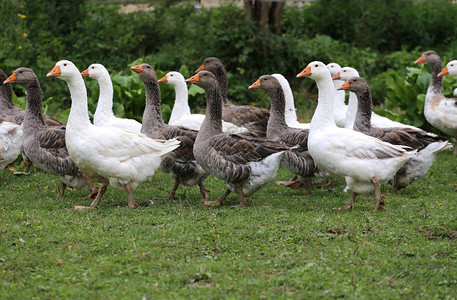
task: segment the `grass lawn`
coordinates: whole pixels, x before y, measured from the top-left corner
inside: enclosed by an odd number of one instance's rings
[[[151,181],[140,186],[135,192],[135,200],[142,206],[135,210],[126,209],[127,195],[109,187],[98,210],[78,211],[70,209],[75,205],[90,205],[90,200],[82,199],[89,190],[67,190],[65,199],[55,199],[60,183],[59,178],[34,170],[30,175],[17,177],[6,171],[0,173],[0,299],[49,298],[153,299],[162,298],[381,298],[457,298],[457,207],[456,176],[457,158],[452,156],[452,150],[440,154],[427,176],[393,197],[390,193],[391,187],[385,184],[383,190],[388,199],[385,211],[374,212],[374,195],[359,196],[354,211],[336,211],[331,208],[344,205],[351,195],[343,192],[344,180],[336,179],[329,187],[315,188],[313,197],[306,197],[306,189],[294,190],[270,184],[248,200],[250,206],[244,209],[229,207],[239,201],[233,193],[223,207],[202,207],[198,187],[179,187],[176,202],[158,198],[166,197],[173,184],[168,175],[158,172]],[[209,199],[214,200],[225,191],[225,186],[218,180],[209,177],[205,185],[211,191]],[[281,168],[276,180],[287,180],[292,176]]]

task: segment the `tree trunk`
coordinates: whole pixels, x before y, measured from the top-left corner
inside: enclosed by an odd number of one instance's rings
[[[258,25],[260,34],[265,35],[271,32],[275,34],[280,34],[280,23],[282,18],[285,2],[281,1],[276,2],[256,0],[244,0],[245,20],[252,20]]]

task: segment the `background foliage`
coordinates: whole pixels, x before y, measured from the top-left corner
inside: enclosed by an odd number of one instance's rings
[[[60,59],[70,59],[82,70],[95,61],[104,64],[112,75],[115,87],[115,114],[140,120],[144,106],[144,90],[140,80],[127,68],[135,62],[142,61],[153,65],[158,71],[159,76],[170,70],[182,70],[189,77],[207,56],[218,56],[226,66],[229,78],[229,96],[234,102],[269,107],[269,100],[265,93],[246,90],[261,74],[281,73],[290,79],[301,118],[309,119],[316,102],[316,88],[313,81],[296,79],[295,75],[312,60],[320,60],[326,63],[333,62],[357,68],[362,76],[367,78],[376,104],[386,104],[386,110],[381,105],[378,112],[405,122],[421,124],[423,117],[413,117],[411,113],[421,113],[420,107],[413,112],[404,108],[410,101],[388,92],[398,85],[401,90],[401,80],[390,80],[397,75],[412,85],[411,91],[424,93],[423,86],[418,85],[408,69],[424,50],[435,49],[446,63],[457,56],[457,32],[453,22],[457,7],[450,1],[374,1],[362,0],[338,1],[326,0],[309,3],[288,3],[285,8],[280,35],[268,34],[260,35],[254,23],[245,20],[243,8],[232,5],[196,11],[192,1],[151,1],[154,10],[119,13],[120,5],[96,4],[86,1],[63,1],[5,0],[0,3],[0,27],[0,67],[9,73],[19,66],[27,66],[34,69],[41,81],[45,98],[52,98],[48,105],[48,112],[65,120],[70,104],[68,89],[63,82],[46,79],[45,75]],[[174,94],[170,86],[161,85],[165,120],[173,104]],[[89,79],[89,108],[94,112],[98,91],[97,84]],[[197,93],[190,100],[195,111],[205,109],[204,95]],[[451,95],[455,79],[446,79],[444,92]],[[18,103],[23,102],[24,90],[18,85],[14,85]],[[430,73],[429,67],[420,67],[420,72]]]

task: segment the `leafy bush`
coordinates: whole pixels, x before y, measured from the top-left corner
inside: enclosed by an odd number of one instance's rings
[[[343,66],[355,67],[369,82],[375,103],[380,105],[386,96],[385,72],[395,71],[400,76],[406,76],[406,69],[424,50],[435,49],[446,58],[457,57],[457,39],[453,20],[457,7],[450,1],[436,1],[430,2],[349,0],[345,2],[325,0],[305,5],[286,4],[282,25],[282,35],[260,35],[255,24],[245,20],[243,8],[231,5],[194,11],[193,1],[155,1],[153,11],[141,11],[125,14],[118,12],[119,5],[94,4],[87,1],[63,1],[5,0],[0,3],[0,44],[0,67],[8,73],[20,66],[31,67],[41,80],[45,99],[53,97],[47,105],[49,113],[65,119],[70,105],[68,89],[62,82],[45,78],[45,74],[61,59],[69,59],[82,69],[95,62],[104,64],[112,74],[115,87],[115,112],[123,117],[140,119],[144,105],[144,92],[138,78],[128,69],[129,63],[138,59],[154,66],[159,74],[171,70],[182,70],[188,77],[209,56],[218,56],[226,67],[229,79],[228,97],[236,103],[269,107],[269,98],[264,92],[248,91],[247,87],[262,74],[280,73],[289,79],[300,111],[315,108],[316,87],[313,81],[296,79],[295,75],[311,61],[337,62]],[[170,110],[174,96],[171,86],[161,85],[165,119]],[[95,82],[86,81],[90,91],[89,108],[94,112],[98,89]],[[198,93],[191,98],[191,107],[198,112],[205,108],[204,96]],[[18,103],[24,96],[24,90],[14,85]]]

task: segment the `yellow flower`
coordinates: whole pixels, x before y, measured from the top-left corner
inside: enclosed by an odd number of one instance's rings
[[[21,3],[20,8],[24,8],[24,4],[23,6]]]
[[[27,34],[25,33],[23,33],[23,37],[27,37]]]
[[[23,19],[27,18],[26,17],[25,15],[18,13],[17,16]]]
[[[22,46],[19,46],[18,49],[21,50],[22,48]]]

